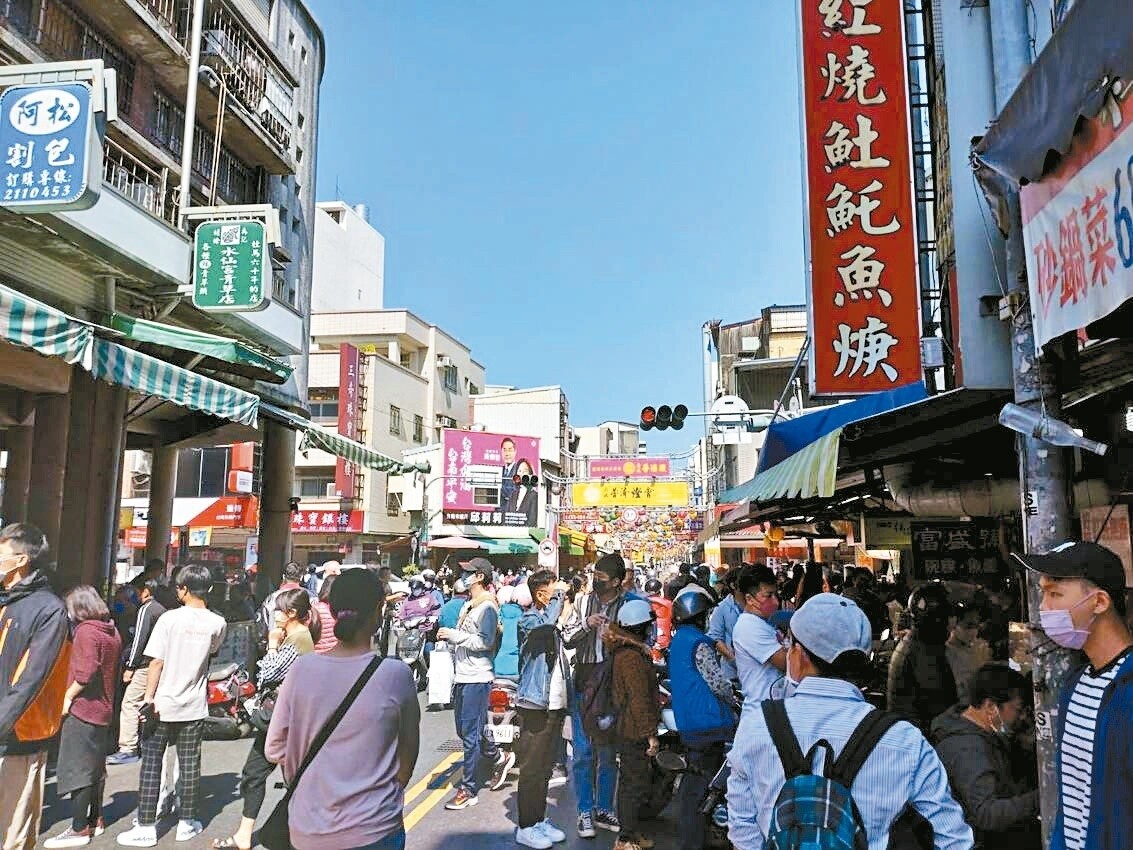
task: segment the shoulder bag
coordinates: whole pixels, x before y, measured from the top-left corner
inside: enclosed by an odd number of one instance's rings
[[[301,778],[346,713],[383,661],[381,657],[375,656],[368,665],[335,711],[320,730],[312,742],[293,778],[289,783],[285,794],[254,838],[253,844],[258,844],[270,850],[293,850],[290,838],[289,821],[289,802]]]

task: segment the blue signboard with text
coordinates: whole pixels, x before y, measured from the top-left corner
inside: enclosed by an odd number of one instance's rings
[[[6,88],[0,96],[0,206],[24,212],[44,212],[87,209],[96,203],[101,187],[101,144],[96,133],[93,119],[91,88],[86,83],[73,82],[61,84],[21,85]]]

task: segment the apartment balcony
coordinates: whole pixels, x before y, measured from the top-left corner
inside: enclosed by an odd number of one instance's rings
[[[119,73],[119,107],[122,115],[138,115],[134,102],[135,57],[153,70],[157,89],[183,102],[188,80],[191,0],[0,0],[0,26],[22,38],[35,51],[52,60],[102,58]],[[293,100],[297,81],[274,56],[220,0],[208,3],[202,39],[202,62],[214,69],[229,91],[223,131],[225,144],[247,164],[277,175],[294,174],[296,167],[291,147],[295,118]],[[197,120],[212,128],[216,126],[219,86],[200,85]]]

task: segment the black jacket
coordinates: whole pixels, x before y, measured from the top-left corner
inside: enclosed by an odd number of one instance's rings
[[[153,599],[141,606],[138,611],[132,639],[125,661],[126,669],[135,670],[148,666],[151,659],[143,654],[158,618],[166,612],[165,607]]]
[[[904,637],[893,652],[888,673],[887,694],[888,709],[917,726],[927,736],[934,719],[957,703],[957,690],[944,645],[928,644],[917,638],[914,633]]]
[[[62,689],[66,688],[66,664],[59,668],[68,639],[68,618],[62,601],[51,589],[46,574],[37,570],[6,592],[0,591],[0,755],[26,755],[46,750],[61,721],[62,693],[55,694],[57,687],[45,688],[48,681],[62,678]]]
[[[994,849],[1035,850],[1039,847],[1038,792],[1014,778],[1010,741],[1002,736],[982,728],[962,716],[965,707],[960,705],[942,714],[933,722],[931,738],[947,771],[951,788],[975,833],[978,846]]]

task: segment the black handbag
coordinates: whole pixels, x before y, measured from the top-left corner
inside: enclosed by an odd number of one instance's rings
[[[253,838],[253,845],[258,844],[270,850],[293,850],[290,838],[289,821],[289,802],[302,776],[370,679],[380,666],[384,659],[375,656],[368,665],[336,710],[316,735],[295,774],[292,778],[283,797]]]

